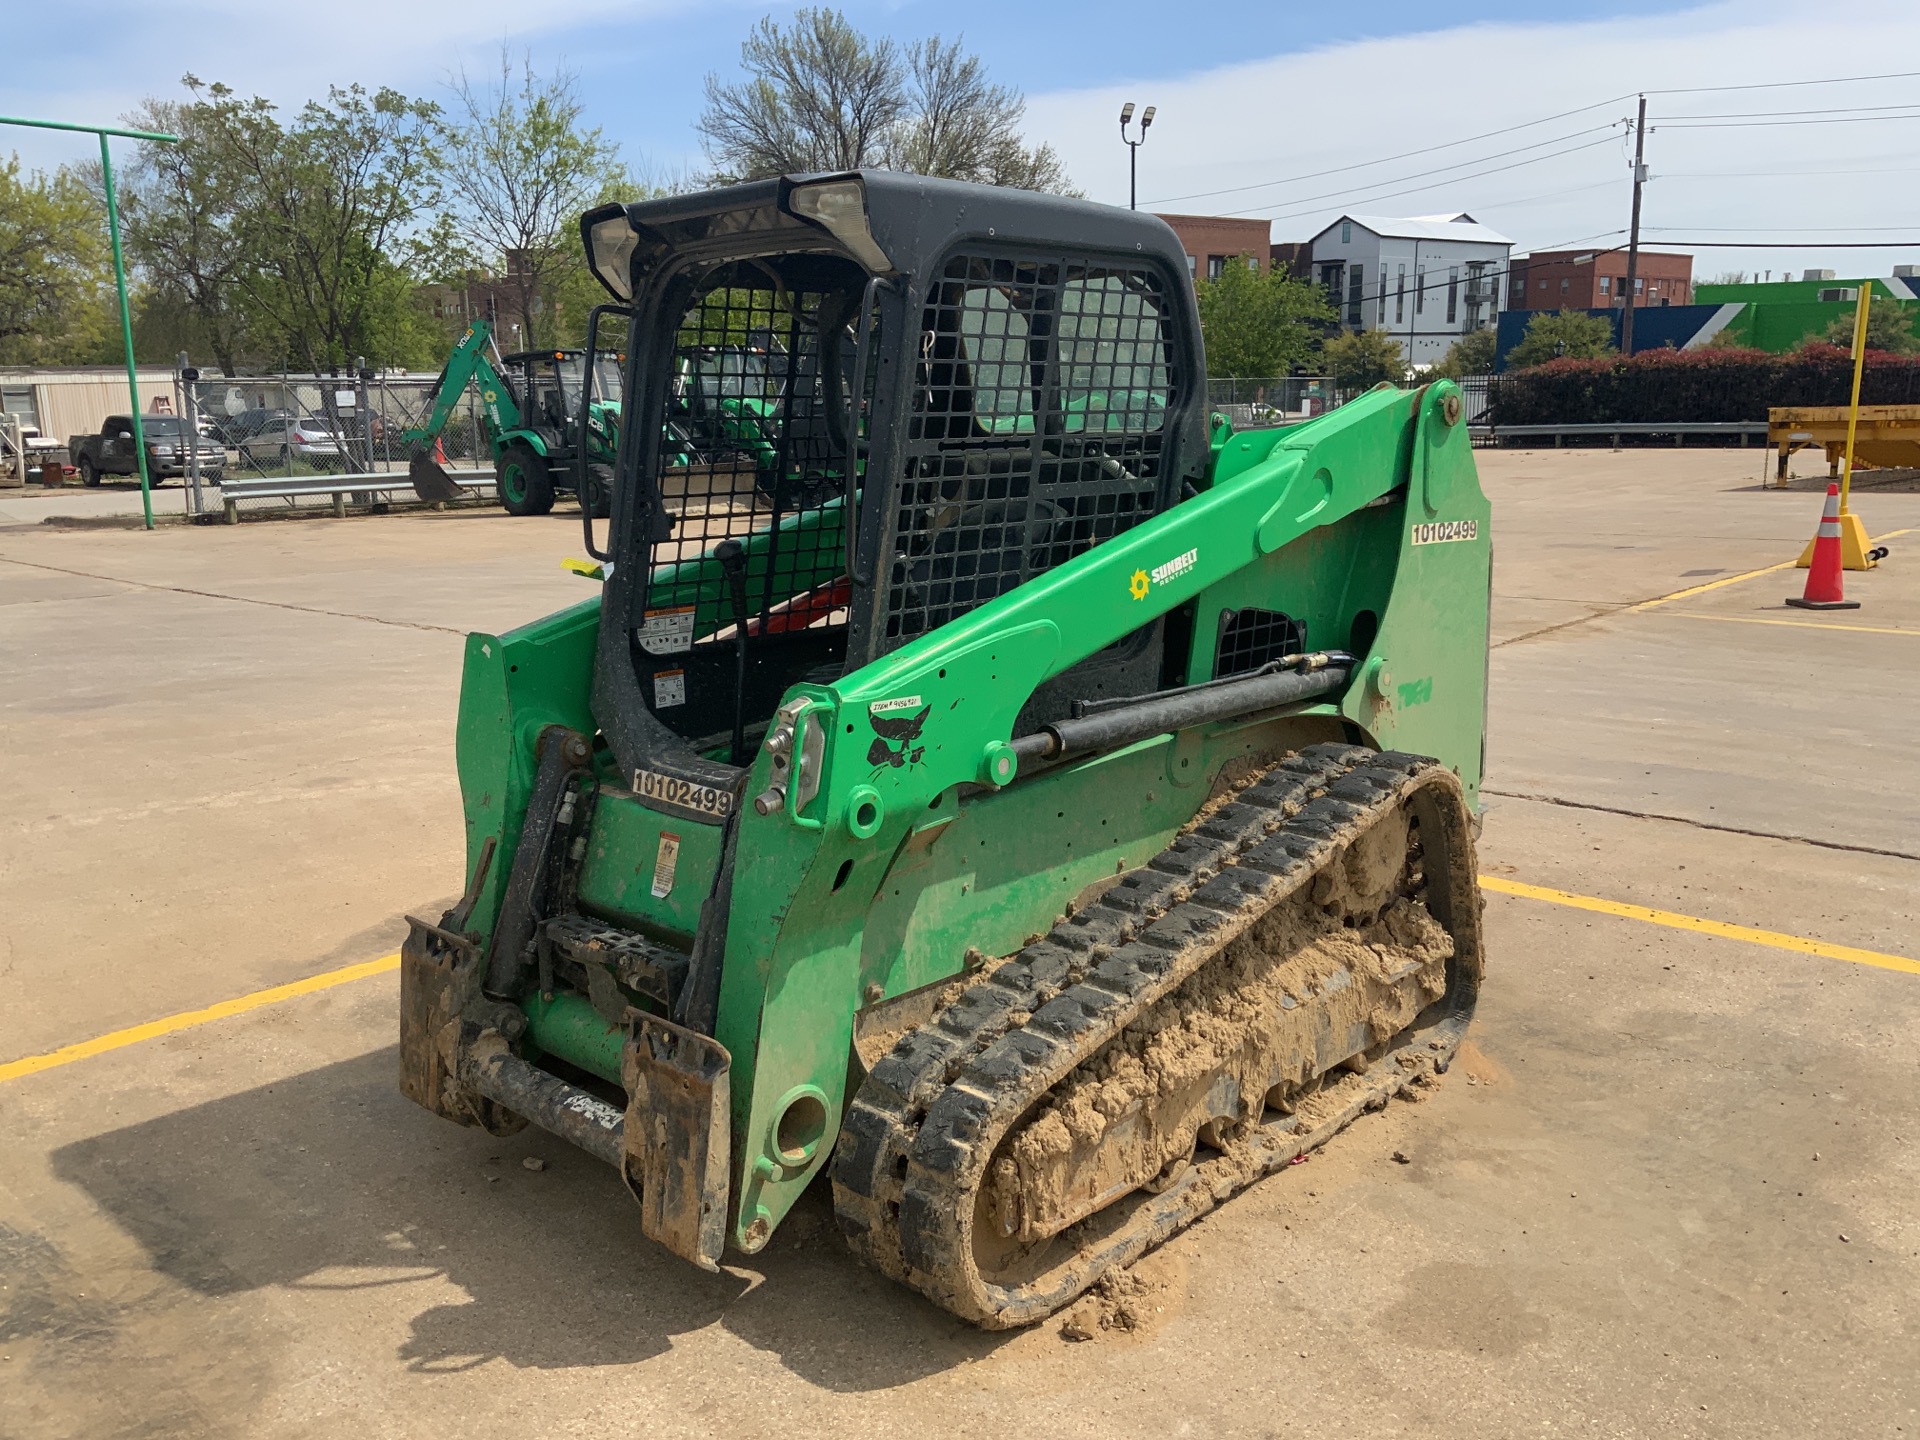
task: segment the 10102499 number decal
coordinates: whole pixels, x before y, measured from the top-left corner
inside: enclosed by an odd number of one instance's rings
[[[1470,519],[1415,524],[1411,528],[1411,543],[1416,546],[1437,543],[1476,541],[1479,537],[1478,521]]]
[[[733,813],[735,797],[729,789],[700,784],[651,770],[640,769],[634,772],[633,792],[649,806],[711,823],[721,823]]]

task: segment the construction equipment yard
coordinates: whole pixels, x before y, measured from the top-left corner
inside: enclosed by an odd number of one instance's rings
[[[849,1433],[1024,1429],[1058,1435],[1896,1435],[1920,1428],[1913,1294],[1920,1288],[1920,1121],[1911,1040],[1920,1024],[1920,748],[1911,713],[1920,665],[1920,493],[1856,497],[1892,560],[1845,580],[1853,612],[1787,611],[1818,497],[1761,488],[1763,459],[1746,450],[1482,451],[1495,555],[1482,871],[1488,972],[1467,1047],[1420,1104],[1397,1101],[1182,1233],[1060,1319],[989,1334],[853,1261],[818,1180],[765,1251],[704,1274],[642,1237],[640,1212],[607,1167],[536,1128],[506,1139],[442,1123],[395,1089],[401,917],[447,907],[465,863],[452,744],[465,634],[513,628],[591,594],[561,563],[581,547],[577,512],[517,520],[490,508],[229,528],[0,526],[0,977],[0,1436]]]

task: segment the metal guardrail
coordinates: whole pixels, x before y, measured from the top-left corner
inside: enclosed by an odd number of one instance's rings
[[[334,515],[344,517],[349,496],[389,495],[397,491],[415,492],[412,481],[407,472],[365,472],[356,474],[226,480],[217,487],[227,524],[239,524],[239,501],[251,499],[289,499],[319,496],[332,498]],[[495,487],[495,474],[492,469],[449,471],[449,479],[478,495]]]
[[[1757,437],[1764,445],[1768,432],[1767,422],[1608,422],[1501,424],[1469,424],[1471,438],[1497,445],[1510,438],[1526,436],[1551,436],[1556,446],[1561,445],[1567,436],[1609,436],[1617,449],[1624,435],[1648,435],[1671,436],[1675,447],[1681,446],[1688,435],[1737,435],[1744,449],[1750,437]]]

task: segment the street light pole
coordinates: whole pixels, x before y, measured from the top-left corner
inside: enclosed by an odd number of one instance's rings
[[[96,134],[99,140],[103,183],[129,385],[131,420],[142,495],[145,529],[153,529],[151,481],[145,445],[119,222],[108,141],[110,135],[172,145],[180,142],[173,134],[0,116],[0,124]],[[197,454],[197,434],[190,439]]]
[[[1137,141],[1129,137],[1127,132],[1136,108],[1132,102],[1126,102],[1120,115],[1120,126],[1123,142],[1128,145],[1130,153],[1130,209],[1137,209],[1137,150],[1145,140],[1147,131],[1153,122],[1157,107],[1149,105],[1143,111],[1140,123],[1140,137]]]

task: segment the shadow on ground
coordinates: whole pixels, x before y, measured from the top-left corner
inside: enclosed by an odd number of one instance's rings
[[[841,1392],[897,1386],[991,1352],[1001,1339],[972,1329],[854,1261],[837,1236],[824,1186],[806,1197],[762,1255],[711,1276],[667,1254],[641,1234],[638,1210],[609,1168],[534,1129],[505,1140],[450,1126],[407,1103],[395,1090],[396,1052],[386,1049],[61,1148],[52,1158],[58,1178],[79,1188],[143,1247],[156,1271],[203,1297],[224,1297],[270,1285],[295,1290],[383,1289],[444,1280],[466,1292],[466,1303],[432,1304],[416,1313],[397,1359],[416,1372],[457,1372],[497,1358],[533,1370],[635,1364],[666,1352],[675,1337],[718,1322],[809,1381]],[[533,1155],[546,1163],[537,1173],[521,1163]]]

